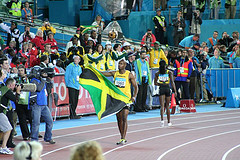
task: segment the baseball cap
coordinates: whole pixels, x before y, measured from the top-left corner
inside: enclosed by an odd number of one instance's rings
[[[156,42],[153,43],[156,44],[160,45],[160,42],[156,41]]]
[[[124,42],[123,47],[127,46],[131,46],[132,45],[128,42]]]
[[[160,9],[159,7],[156,11],[157,12],[162,10]]]

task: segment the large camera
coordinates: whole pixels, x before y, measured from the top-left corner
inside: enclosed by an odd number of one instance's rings
[[[16,84],[14,90],[15,91],[16,91],[16,87],[21,86],[21,91],[26,92],[35,92],[37,88],[36,84],[30,83],[23,83],[21,84]]]
[[[42,72],[47,73],[47,77],[52,78],[55,76],[54,69],[49,67],[45,68],[44,69],[43,67]]]
[[[205,54],[197,54],[197,56],[195,57],[197,57],[199,61],[203,61],[204,55]]]

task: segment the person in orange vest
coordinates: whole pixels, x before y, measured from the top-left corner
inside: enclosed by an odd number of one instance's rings
[[[33,19],[34,19],[32,10],[33,9],[29,8],[29,2],[26,1],[24,4],[25,5],[25,9],[24,7],[21,12],[22,14],[22,19],[27,22],[33,23]]]
[[[175,83],[177,91],[180,89],[182,85],[183,90],[184,91],[180,93],[184,93],[184,98],[182,95],[182,98],[187,99],[189,99],[189,87],[190,77],[193,70],[193,66],[191,61],[188,59],[187,54],[188,53],[187,50],[184,50],[182,53],[181,57],[175,60],[174,68],[176,68],[175,72],[174,70]],[[180,94],[177,94],[178,101],[180,98]]]
[[[210,50],[211,53],[216,47],[215,46],[219,40],[218,38],[217,40],[218,35],[218,31],[214,31],[213,36],[209,38],[208,38],[207,42],[207,46]]]

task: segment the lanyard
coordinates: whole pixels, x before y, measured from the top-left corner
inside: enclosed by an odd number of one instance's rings
[[[158,58],[156,59],[159,59],[160,55],[160,49],[158,53]],[[155,50],[154,51],[154,59],[156,57]]]

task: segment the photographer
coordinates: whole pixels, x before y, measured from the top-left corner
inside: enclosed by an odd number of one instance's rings
[[[25,25],[24,31],[25,29],[24,33],[21,34],[19,38],[19,43],[21,44],[25,42],[28,42],[35,38],[35,34],[31,32],[30,31],[30,26],[29,25]]]
[[[3,80],[6,78],[6,74],[2,71],[4,70],[0,70],[0,80],[1,84],[0,89],[1,93],[0,98],[1,102],[0,109],[0,121],[1,121],[0,125],[0,129],[3,133],[3,138],[2,145],[0,149],[0,153],[5,154],[12,154],[12,153],[6,146],[10,148],[14,148],[16,146],[15,145],[12,141],[13,135],[11,131],[14,131],[12,130],[13,126],[13,111],[12,107],[9,107],[10,103],[10,100],[16,103],[18,102],[21,89],[21,87],[20,86],[16,86],[16,81],[12,78],[8,78],[5,84],[4,84]],[[16,94],[14,95],[13,91],[14,89],[16,90]]]
[[[199,71],[201,75],[199,76],[202,76],[202,80],[200,79],[198,79],[198,83],[200,86],[202,90],[204,100],[203,98],[200,102],[208,102],[209,100],[208,95],[205,84],[206,80],[206,72],[209,66],[208,60],[207,57],[208,53],[204,51],[202,52],[198,55],[199,62],[200,60],[201,67]],[[200,95],[196,95],[197,97]]]
[[[106,60],[107,66],[106,70],[114,70],[116,69],[115,65],[115,61],[118,59],[118,55],[117,54],[113,49],[110,41],[107,41],[105,46],[106,52],[105,57],[106,55]]]
[[[183,19],[183,15],[181,10],[179,10],[177,14],[177,16],[174,20],[173,18],[173,24],[174,30],[173,34],[174,38],[174,45],[177,47],[179,43],[185,36],[185,29],[186,25],[185,24],[185,20]]]
[[[222,37],[223,38],[219,39],[219,43],[222,45],[224,45],[228,48],[230,45],[232,41],[233,43],[233,39],[228,35],[226,31],[222,33]]]
[[[18,116],[19,122],[20,127],[23,139],[24,140],[29,140],[30,136],[31,136],[30,133],[28,126],[27,121],[28,120],[30,124],[30,126],[32,126],[32,122],[31,111],[28,105],[29,105],[29,97],[30,93],[28,92],[21,92],[19,101],[16,106],[16,111]],[[26,70],[24,66],[23,65],[19,65],[18,68],[18,77],[15,78],[18,84],[29,84],[29,80],[26,74]]]
[[[30,101],[29,101],[31,109],[32,109],[32,125],[31,140],[34,141],[38,141],[40,121],[41,116],[44,120],[46,124],[46,128],[45,132],[44,139],[45,142],[49,142],[51,144],[55,144],[55,142],[52,138],[52,133],[53,121],[50,110],[49,111],[47,100],[46,81],[47,76],[47,71],[38,66],[34,66],[31,70],[30,75],[31,79],[30,83],[36,84],[37,87],[36,92],[31,92],[30,97]]]
[[[153,47],[155,42],[156,42],[156,38],[154,34],[153,34],[151,29],[148,29],[144,36],[143,37],[141,42],[141,46],[144,45],[146,45],[148,48]]]
[[[52,27],[49,21],[47,20],[49,19],[45,19],[43,23],[43,26],[38,29],[41,29],[43,32],[43,37],[44,41],[46,41],[48,33],[50,30],[54,35],[56,33],[56,29]]]
[[[195,10],[193,13],[193,16],[191,21],[190,30],[190,34],[199,34],[201,33],[201,29],[200,27],[202,23],[202,20],[200,16],[200,12],[199,10]]]

